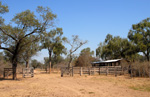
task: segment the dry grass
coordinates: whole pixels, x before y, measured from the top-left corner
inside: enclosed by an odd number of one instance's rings
[[[22,78],[21,75],[18,75],[18,79],[17,81],[9,80],[4,80],[0,81],[0,97],[149,97],[150,94],[149,89],[150,83],[150,79],[148,78],[131,78],[124,76],[117,76],[119,77],[100,75],[91,76],[85,75],[87,76],[81,76],[75,75],[74,77],[66,76],[62,78],[61,76],[60,78],[60,74],[40,74],[39,71],[35,71],[35,77],[33,78]]]

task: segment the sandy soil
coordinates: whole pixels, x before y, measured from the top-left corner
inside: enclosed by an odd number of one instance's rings
[[[119,77],[100,75],[102,76],[96,75],[98,76],[80,76],[76,75],[73,77],[66,76],[64,77],[60,77],[60,74],[42,74],[36,73],[34,78],[21,78],[21,75],[19,76],[19,80],[15,81],[11,80],[4,80],[0,81],[0,97],[150,97],[150,92],[144,91],[132,90],[134,89],[129,88],[129,86],[150,82],[150,81],[147,77],[147,79],[135,79],[127,78],[123,76]]]

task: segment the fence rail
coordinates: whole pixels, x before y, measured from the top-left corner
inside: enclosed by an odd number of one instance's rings
[[[7,77],[13,74],[13,68],[4,68],[3,76],[4,78],[6,77],[9,78]]]
[[[29,76],[34,77],[34,68],[32,67],[30,68],[24,68],[22,69],[23,75],[24,78]]]
[[[100,74],[98,75],[102,74],[106,74],[106,75],[110,74],[114,74],[116,77],[118,75],[127,73],[127,69],[123,68],[120,66],[112,66],[114,67],[110,66],[108,67],[106,66],[102,67],[72,67],[70,68],[66,67],[62,67],[61,70],[61,76],[62,78],[64,74],[65,74],[69,75],[74,76],[74,74],[80,74],[80,76],[84,75],[85,74],[91,75]]]

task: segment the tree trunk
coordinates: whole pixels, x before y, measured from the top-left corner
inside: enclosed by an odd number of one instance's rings
[[[26,64],[26,68],[29,68],[29,61],[27,59]]]
[[[51,60],[52,52],[53,51],[49,50],[49,73],[51,73]]]
[[[147,57],[147,61],[150,61],[149,56],[150,55],[145,56]]]
[[[17,63],[13,63],[12,65],[13,71],[13,80],[17,79],[16,68],[17,70]]]
[[[71,64],[72,60],[72,56],[70,54],[70,57],[68,65],[68,69],[70,69]]]

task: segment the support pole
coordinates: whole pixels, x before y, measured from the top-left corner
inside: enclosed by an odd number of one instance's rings
[[[80,76],[82,76],[82,67],[80,67]]]

